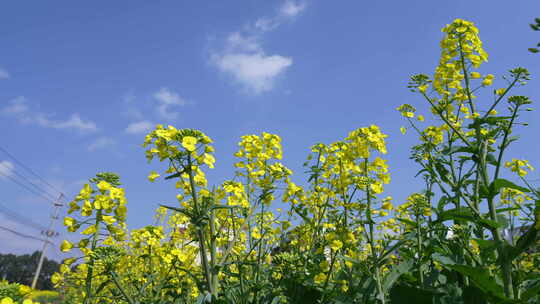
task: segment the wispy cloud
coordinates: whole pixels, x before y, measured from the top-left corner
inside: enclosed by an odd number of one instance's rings
[[[178,118],[179,112],[175,111],[174,107],[186,105],[187,101],[181,97],[175,92],[165,87],[163,87],[153,94],[153,98],[159,103],[156,109],[159,116],[164,119],[169,120],[173,120]]]
[[[116,141],[113,139],[109,137],[99,137],[87,146],[87,150],[90,152],[93,152],[97,150],[106,149],[111,147],[115,145]]]
[[[4,114],[9,114],[7,115],[14,114],[20,114],[29,111],[29,109],[26,103],[26,98],[22,96],[20,96],[8,101],[9,105],[3,108],[1,112]]]
[[[244,85],[246,89],[256,94],[271,90],[273,86],[275,78],[282,73],[292,64],[292,59],[278,55],[267,56],[263,53],[246,54],[239,53],[235,54],[226,54],[216,60],[216,64],[222,71],[230,73],[238,82]]]
[[[149,131],[153,128],[154,124],[149,121],[140,121],[138,122],[130,123],[125,130],[126,133],[131,134],[140,134],[145,133]]]
[[[279,9],[277,14],[271,17],[262,17],[256,20],[254,27],[259,30],[264,32],[268,31],[273,30],[285,22],[293,20],[305,10],[307,6],[305,2],[296,1],[292,1],[288,0],[283,3]]]
[[[3,79],[9,79],[10,77],[10,75],[7,70],[6,70],[2,68],[0,68],[0,80]]]
[[[7,177],[12,176],[14,168],[14,164],[8,161],[0,161],[0,179]]]
[[[98,130],[95,123],[91,121],[83,121],[78,113],[73,113],[67,120],[63,120],[57,121],[49,119],[46,115],[42,114],[41,115],[37,115],[32,119],[28,119],[28,122],[34,122],[43,127],[53,128],[58,129],[76,129],[74,130],[93,132]]]
[[[22,123],[32,124],[47,128],[59,129],[74,130],[85,132],[94,132],[98,130],[97,126],[93,121],[87,120],[83,120],[78,113],[71,114],[68,119],[62,120],[58,120],[54,119],[54,115],[52,114],[32,110],[28,105],[25,97],[21,96],[8,102],[8,105],[0,110],[0,113],[9,116],[13,116]]]
[[[301,13],[306,7],[306,3],[305,2],[293,1],[285,1],[280,10],[281,15],[284,16],[290,17],[294,17]]]
[[[291,0],[286,0],[273,17],[264,17],[257,19],[254,23],[243,30],[231,33],[226,38],[224,47],[220,51],[214,52],[211,56],[211,63],[221,71],[229,75],[249,93],[259,94],[271,90],[277,77],[285,72],[293,63],[293,58],[276,54],[270,55],[266,52],[262,46],[261,39],[266,32],[276,29],[284,22],[291,20],[300,14],[306,7],[305,3]]]

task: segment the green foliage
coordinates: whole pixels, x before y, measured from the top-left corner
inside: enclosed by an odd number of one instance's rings
[[[535,23],[530,24],[531,29],[535,31],[540,31],[540,18],[535,18]],[[540,43],[539,43],[533,48],[532,48],[527,49],[532,53],[536,53],[540,52],[539,47],[540,49]]]
[[[32,282],[40,255],[39,251],[36,251],[30,255],[28,254],[21,255],[7,254],[0,254],[0,277],[9,281],[18,283],[30,286]],[[53,290],[53,285],[50,280],[52,275],[59,270],[60,264],[56,261],[45,258],[42,267],[36,288],[42,290]]]

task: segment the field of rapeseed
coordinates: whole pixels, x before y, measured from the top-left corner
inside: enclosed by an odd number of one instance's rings
[[[239,144],[232,178],[220,185],[209,185],[204,172],[214,167],[212,139],[199,130],[158,126],[144,139],[147,159],[166,163],[166,171],[149,173],[149,181],[158,182],[164,179],[176,181],[177,204],[158,207],[156,212],[157,224],[129,231],[125,223],[128,204],[119,177],[112,173],[99,173],[86,184],[69,206],[69,216],[63,219],[68,232],[80,234],[81,240],[75,244],[65,240],[60,247],[65,252],[77,249],[83,256],[67,259],[51,280],[63,294],[64,303],[261,303],[540,303],[540,192],[524,178],[533,168],[525,159],[507,159],[506,152],[517,139],[514,127],[522,123],[520,113],[531,110],[529,97],[510,94],[517,87],[525,85],[530,75],[526,69],[517,66],[504,75],[480,74],[477,70],[488,58],[474,23],[458,19],[443,28],[440,60],[432,77],[423,74],[410,77],[409,89],[430,106],[431,112],[419,113],[411,104],[404,104],[397,109],[404,119],[403,135],[417,137],[417,143],[411,147],[411,159],[419,169],[418,176],[426,185],[410,195],[404,203],[394,202],[384,188],[390,181],[390,170],[384,157],[387,152],[384,128],[374,125],[358,128],[333,143],[312,145],[305,164],[307,177],[297,177],[279,161],[283,158],[280,136],[267,133],[243,136]],[[512,180],[500,178],[504,170],[515,173]],[[496,79],[505,80],[505,87],[493,88]],[[1,304],[14,302],[6,297]]]

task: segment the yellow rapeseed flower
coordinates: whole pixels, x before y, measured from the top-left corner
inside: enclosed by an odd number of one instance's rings
[[[386,201],[382,204],[381,208],[387,210],[392,210],[393,208],[393,207],[392,203],[388,200]]]
[[[493,83],[494,75],[490,74],[489,74],[485,76],[482,82],[482,85],[485,86],[489,86]]]
[[[326,275],[324,273],[320,273],[318,274],[314,277],[314,281],[316,284],[320,284],[324,283],[326,279]],[[4,304],[3,302],[2,304]],[[9,304],[11,304],[10,302]]]
[[[481,74],[477,72],[472,72],[471,74],[471,78],[476,79],[477,79],[481,78]]]
[[[401,128],[400,126],[400,131],[404,136],[406,133],[407,129],[406,128],[402,126]]]
[[[92,234],[96,232],[96,227],[95,225],[91,225],[81,232],[81,234],[88,235]]]
[[[64,225],[68,227],[69,227],[73,226],[76,222],[76,220],[70,217],[65,217],[64,220]]]
[[[62,252],[66,252],[70,251],[73,247],[74,245],[70,242],[66,240],[65,240],[61,243],[61,247],[60,248]]]
[[[525,177],[528,173],[526,169],[530,170],[528,171],[533,171],[534,169],[529,163],[527,160],[522,160],[513,158],[512,161],[508,161],[505,163],[505,167],[510,168],[512,172],[518,173],[517,174],[521,177]]]
[[[154,182],[155,180],[156,179],[161,176],[159,175],[161,174],[156,173],[158,172],[153,171],[149,174],[148,178],[150,182]]]
[[[501,88],[496,90],[495,89],[495,93],[500,96],[501,95],[503,95],[506,91],[506,89],[505,88]]]
[[[189,136],[184,136],[182,140],[182,146],[187,150],[190,152],[195,151],[196,147],[196,145],[198,142],[198,141],[195,137]]]

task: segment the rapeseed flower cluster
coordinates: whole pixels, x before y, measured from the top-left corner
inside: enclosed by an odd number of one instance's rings
[[[488,59],[473,22],[457,19],[443,29],[445,35],[441,43],[441,58],[432,79],[423,74],[412,76],[409,88],[423,96],[430,105],[434,123],[428,124],[425,117],[410,103],[396,108],[410,125],[400,128],[403,135],[409,130],[419,133],[420,144],[412,148],[412,157],[419,165],[426,189],[410,194],[402,205],[384,192],[391,179],[387,159],[386,135],[376,124],[356,129],[339,141],[312,145],[304,166],[308,175],[307,183],[293,182],[292,171],[283,164],[282,139],[277,135],[266,132],[242,136],[235,154],[234,177],[212,186],[204,171],[215,167],[213,141],[201,131],[159,125],[144,138],[147,160],[159,159],[167,168],[149,172],[148,181],[174,180],[177,191],[175,203],[156,209],[155,224],[126,232],[126,195],[113,175],[102,174],[84,186],[72,203],[64,224],[69,232],[80,232],[82,238],[77,242],[63,241],[61,251],[80,250],[84,258],[67,258],[52,279],[57,286],[63,286],[76,303],[206,303],[216,301],[227,303],[322,303],[355,301],[365,303],[385,303],[396,287],[422,291],[435,290],[449,301],[456,301],[463,290],[479,292],[485,289],[471,273],[497,278],[487,288],[501,301],[514,297],[508,287],[527,286],[526,275],[537,276],[536,266],[540,255],[527,252],[531,233],[540,228],[540,207],[531,202],[538,200],[536,192],[500,178],[499,169],[506,167],[523,179],[534,168],[525,160],[502,161],[506,147],[514,140],[510,136],[521,106],[531,102],[524,96],[508,97],[510,116],[501,116],[495,108],[512,87],[494,90],[495,102],[483,110],[474,102],[476,89],[492,85],[495,77],[473,71]],[[502,239],[502,227],[513,225],[520,220],[530,230],[517,242]],[[511,71],[516,84],[526,80],[528,72],[519,68]],[[453,293],[446,293],[445,285],[451,286]],[[499,280],[507,289],[499,291]]]

